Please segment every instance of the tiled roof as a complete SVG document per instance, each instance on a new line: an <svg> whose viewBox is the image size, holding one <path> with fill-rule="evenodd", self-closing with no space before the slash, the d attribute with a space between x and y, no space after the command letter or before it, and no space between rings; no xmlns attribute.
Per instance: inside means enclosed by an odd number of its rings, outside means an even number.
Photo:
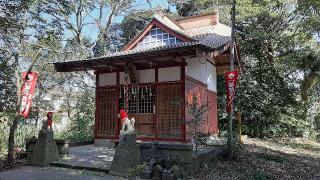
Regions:
<svg viewBox="0 0 320 180"><path fill-rule="evenodd" d="M155 20L156 19L160 22L168 27L173 30L177 31L181 33L183 33L183 29L170 19L168 18L162 18L160 15L156 14L154 16Z"/></svg>
<svg viewBox="0 0 320 180"><path fill-rule="evenodd" d="M203 38L208 35L213 34L215 34L223 36L231 36L231 28L223 24L219 23L218 24L212 25L203 26L192 28L188 28L183 30L184 32L184 34L188 35L188 36L198 40Z"/></svg>
<svg viewBox="0 0 320 180"><path fill-rule="evenodd" d="M209 47L213 49L217 49L223 46L228 44L231 40L231 37L229 36L223 36L216 34L209 34L203 38L199 40L198 39L199 44L201 44L207 47Z"/></svg>
<svg viewBox="0 0 320 180"><path fill-rule="evenodd" d="M146 49L141 48L137 49L130 50L126 51L121 51L109 54L105 56L98 58L105 58L118 57L122 56L138 54L142 53L146 53L151 52L165 50L170 49L174 49L184 47L188 47L196 45L199 45L199 42L197 41L192 41L188 42L184 42L182 43L165 46L159 46Z"/></svg>
<svg viewBox="0 0 320 180"><path fill-rule="evenodd" d="M166 16L162 16L156 13L153 17L161 23L166 26L170 29L183 36L190 38L194 42L186 43L180 43L176 45L166 46L155 47L147 49L135 49L124 52L122 53L128 53L130 54L134 52L136 53L139 52L148 52L149 50L153 50L159 48L161 48L170 49L171 47L178 46L184 47L185 45L192 44L200 44L209 48L215 49L224 45L228 43L230 39L231 35L231 28L221 23L213 24L215 25L210 25L200 26L192 28L187 28L183 29L182 27L177 24L177 22Z"/></svg>
<svg viewBox="0 0 320 180"><path fill-rule="evenodd" d="M127 51L121 51L113 53L108 54L105 56L101 56L101 57L86 59L88 60L103 59L107 59L121 57L136 55L138 55L144 53L150 53L160 51L169 50L187 47L197 46L201 46L205 48L212 49L217 49L225 45L230 41L230 37L227 37L214 34L211 34L200 40L195 41L183 42L182 43L165 46L161 46L145 49L135 49Z"/></svg>
<svg viewBox="0 0 320 180"><path fill-rule="evenodd" d="M54 63L57 71L65 72L71 70L64 70L64 66L68 67L68 65L77 67L83 64L90 64L90 62L101 61L116 59L122 59L127 57L140 56L159 53L161 54L175 51L181 48L188 48L199 47L214 50L223 48L224 50L230 46L231 34L231 28L223 24L219 23L216 24L184 29L181 26L177 25L175 21L168 18L163 18L156 14L154 18L172 30L186 37L189 37L190 41L171 45L154 47L146 49L134 49L126 51L122 51L108 54L105 56L78 61L74 61Z"/></svg>
<svg viewBox="0 0 320 180"><path fill-rule="evenodd" d="M199 40L194 41L184 42L176 44L164 46L159 46L146 49L135 49L127 51L121 51L109 54L105 56L101 57L102 58L107 58L123 56L130 55L138 54L143 53L153 52L157 51L173 49L185 47L189 47L199 45L201 45L207 48L212 49L217 49L224 45L225 45L230 41L230 37L218 35L216 34L210 34L205 37Z"/></svg>
<svg viewBox="0 0 320 180"><path fill-rule="evenodd" d="M132 57L149 55L164 54L175 52L182 48L184 50L187 48L197 48L214 49L225 48L229 46L230 37L219 36L215 34L211 34L201 40L185 42L168 46L163 46L155 47L148 49L139 49L135 50L123 51L118 52L109 54L105 56L83 60L75 61L62 62L58 62L54 63L56 71L61 72L77 71L82 70L86 70L92 68L92 65L101 64L105 65L107 63L114 60L121 59L129 60L131 59L126 57Z"/></svg>

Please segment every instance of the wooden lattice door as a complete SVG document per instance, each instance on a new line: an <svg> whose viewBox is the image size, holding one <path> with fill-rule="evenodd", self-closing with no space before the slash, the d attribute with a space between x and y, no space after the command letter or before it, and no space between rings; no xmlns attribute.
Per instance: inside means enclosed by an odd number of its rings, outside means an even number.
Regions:
<svg viewBox="0 0 320 180"><path fill-rule="evenodd" d="M181 97L181 85L179 84L171 84L173 85L170 85L158 86L157 89L157 132L159 139L181 139L182 137L182 122L183 122L181 114L182 110Z"/></svg>
<svg viewBox="0 0 320 180"><path fill-rule="evenodd" d="M98 89L96 93L97 93L96 106L96 110L95 133L96 137L104 137L102 138L111 137L116 137L118 133L118 129L117 125L118 117L117 118L118 110L118 89L114 88L109 88L105 89Z"/></svg>

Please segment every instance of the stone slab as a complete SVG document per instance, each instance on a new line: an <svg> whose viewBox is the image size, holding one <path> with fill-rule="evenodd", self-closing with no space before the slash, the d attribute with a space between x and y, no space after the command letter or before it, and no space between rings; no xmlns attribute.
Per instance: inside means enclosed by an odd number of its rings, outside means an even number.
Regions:
<svg viewBox="0 0 320 180"><path fill-rule="evenodd" d="M166 142L158 142L158 147L162 149L168 149L181 150L185 150L189 151L190 149L192 152L193 147L192 144L188 143L184 144L186 143L182 143ZM145 148L151 148L153 146L154 142L140 142L140 147Z"/></svg>
<svg viewBox="0 0 320 180"><path fill-rule="evenodd" d="M31 152L30 164L33 166L37 166L44 167L50 165L48 164L59 159L59 154L56 143L55 142L53 138L53 133L52 131L44 130L40 130L39 132L38 141L35 146L34 146L32 154Z"/></svg>
<svg viewBox="0 0 320 180"><path fill-rule="evenodd" d="M50 165L54 166L70 168L75 169L84 169L94 171L108 172L111 166L111 165L115 151L116 150L112 148L102 147L97 147L93 145L85 145L83 146L79 146L71 147L69 150L69 155L64 157L61 159L50 164Z"/></svg>
<svg viewBox="0 0 320 180"><path fill-rule="evenodd" d="M114 157L109 173L112 175L120 176L124 177L128 177L131 170L140 164L141 157L140 148L139 144L131 145L119 144L116 149L116 151Z"/></svg>

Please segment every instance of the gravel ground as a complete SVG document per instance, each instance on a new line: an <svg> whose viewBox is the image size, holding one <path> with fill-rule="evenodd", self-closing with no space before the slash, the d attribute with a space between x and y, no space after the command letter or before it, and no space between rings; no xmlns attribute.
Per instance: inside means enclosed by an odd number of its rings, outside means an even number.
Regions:
<svg viewBox="0 0 320 180"><path fill-rule="evenodd" d="M260 180L271 179L292 179L296 180L300 179L311 180L320 180L320 144L306 139L276 139L278 140L270 139L265 140L253 139L246 139L239 149L237 160L233 161L227 161L223 159L219 159L204 165L202 169L197 174L196 179L222 179L226 180L231 179L246 179L252 180L256 179Z"/></svg>

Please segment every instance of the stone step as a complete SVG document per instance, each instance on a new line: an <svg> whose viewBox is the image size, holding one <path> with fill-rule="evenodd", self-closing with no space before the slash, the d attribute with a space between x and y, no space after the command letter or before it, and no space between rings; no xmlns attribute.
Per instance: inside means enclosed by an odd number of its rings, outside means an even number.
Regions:
<svg viewBox="0 0 320 180"><path fill-rule="evenodd" d="M106 169L97 167L78 165L74 165L58 162L57 161L55 162L50 163L50 166L57 167L72 169L81 170L85 170L99 172L103 172L108 174L109 173L109 169Z"/></svg>

